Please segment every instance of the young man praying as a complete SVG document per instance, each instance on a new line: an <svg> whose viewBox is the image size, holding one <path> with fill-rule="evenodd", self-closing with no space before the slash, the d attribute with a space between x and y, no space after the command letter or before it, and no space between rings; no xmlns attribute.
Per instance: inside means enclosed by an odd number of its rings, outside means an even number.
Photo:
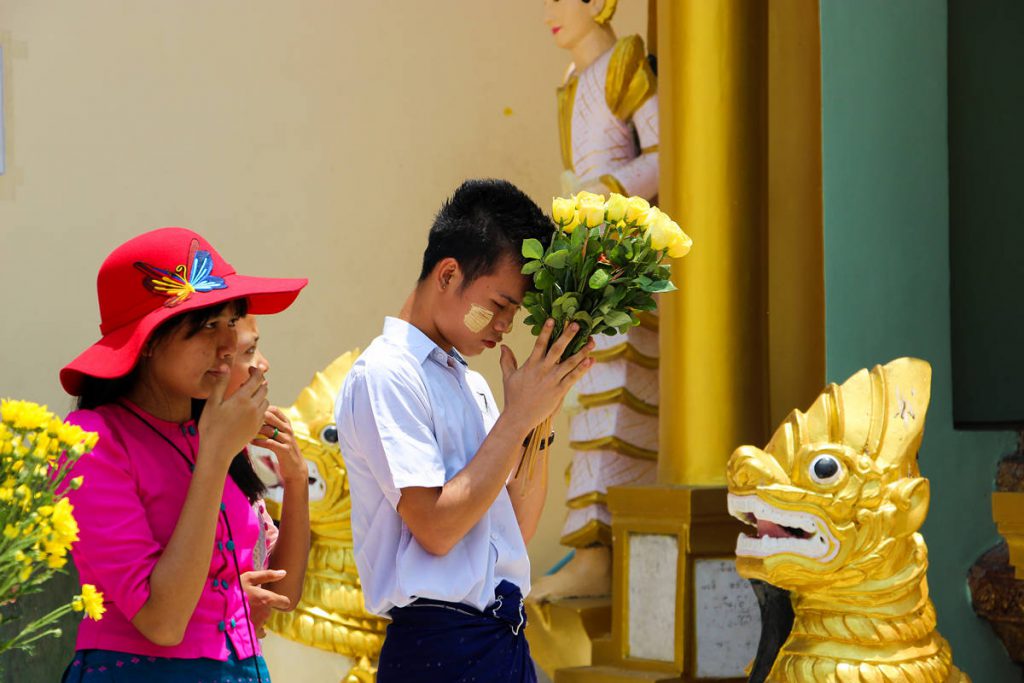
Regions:
<svg viewBox="0 0 1024 683"><path fill-rule="evenodd" d="M553 323L548 321L527 360L520 365L509 348L501 344L500 357L506 407L501 412L483 376L468 369L465 358L499 345L510 328L530 281L522 275L521 244L530 237L548 243L554 227L538 206L512 184L498 180L472 180L462 184L438 212L429 235L419 280L398 318L386 318L382 335L375 339L351 369L335 405L335 417L350 484L355 555L368 611L391 618L379 660L378 683L482 681L516 683L536 681L524 632L523 596L529 591L530 567L525 545L536 529L546 494L545 473L515 475L531 430L558 409L567 392L591 365L592 342L564 361L558 361L577 329L571 324L547 351Z"/></svg>

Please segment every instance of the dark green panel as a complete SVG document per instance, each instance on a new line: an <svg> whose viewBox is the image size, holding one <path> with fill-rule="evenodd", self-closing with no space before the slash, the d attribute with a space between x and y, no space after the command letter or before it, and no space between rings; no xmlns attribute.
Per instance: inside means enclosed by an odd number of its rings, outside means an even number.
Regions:
<svg viewBox="0 0 1024 683"><path fill-rule="evenodd" d="M62 636L40 640L31 654L20 651L4 654L0 660L0 683L49 683L59 681L63 672L73 655L77 625L81 618L80 614L74 613L61 620L58 625L63 629ZM70 601L71 597L80 591L77 576L71 568L69 574L59 575L46 584L44 592L33 594L15 604L3 607L5 618L15 614L24 615L19 619L0 627L0 637L9 638L28 621L37 618Z"/></svg>
<svg viewBox="0 0 1024 683"><path fill-rule="evenodd" d="M949 107L951 290L955 421L961 427L1024 424L1024 235L1024 3L1020 0L949 0Z"/></svg>
<svg viewBox="0 0 1024 683"><path fill-rule="evenodd" d="M931 480L932 503L923 531L930 550L929 582L942 634L951 642L956 663L977 682L1020 681L1020 675L987 624L976 618L971 608L965 579L969 566L999 538L991 518L991 495L996 461L1015 446L1012 433L964 433L953 429L950 306L947 122L947 8L944 0L821 0L824 241L826 292L826 358L828 379L840 382L856 371L907 354L928 360L933 366L932 398L921 455L921 472Z"/></svg>

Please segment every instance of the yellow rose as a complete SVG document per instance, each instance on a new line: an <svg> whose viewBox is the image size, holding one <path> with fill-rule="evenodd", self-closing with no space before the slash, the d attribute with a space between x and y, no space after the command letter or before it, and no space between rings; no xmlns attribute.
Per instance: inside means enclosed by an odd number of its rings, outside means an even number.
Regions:
<svg viewBox="0 0 1024 683"><path fill-rule="evenodd" d="M628 200L623 196L617 193L611 193L605 205L606 211L606 219L609 224L613 224L623 220L626 214L628 206Z"/></svg>
<svg viewBox="0 0 1024 683"><path fill-rule="evenodd" d="M596 227L604 223L605 217L605 210L603 202L596 204L587 204L579 206L577 213L580 221L585 227L590 228Z"/></svg>
<svg viewBox="0 0 1024 683"><path fill-rule="evenodd" d="M553 199L552 204L552 216L555 222L560 226L565 226L573 222L575 215L575 209L573 200L565 198L558 197Z"/></svg>
<svg viewBox="0 0 1024 683"><path fill-rule="evenodd" d="M586 204L604 204L605 200L604 196L586 191L579 191L574 197L577 208Z"/></svg>
<svg viewBox="0 0 1024 683"><path fill-rule="evenodd" d="M645 216L647 228L652 248L659 251L667 249L672 242L675 236L672 230L673 223L669 217L655 208L651 208Z"/></svg>
<svg viewBox="0 0 1024 683"><path fill-rule="evenodd" d="M650 229L650 227L659 221L660 217L664 215L657 207L650 207L636 218L636 226L646 232Z"/></svg>
<svg viewBox="0 0 1024 683"><path fill-rule="evenodd" d="M625 220L629 223L635 224L639 222L640 217L644 215L651 207L647 201L641 197L633 196L628 199L625 215Z"/></svg>
<svg viewBox="0 0 1024 683"><path fill-rule="evenodd" d="M592 228L602 224L604 221L605 207L604 202L604 197L590 192L582 191L575 196L575 202L577 214L581 223L588 228Z"/></svg>
<svg viewBox="0 0 1024 683"><path fill-rule="evenodd" d="M579 213L574 210L571 222L564 226L562 228L565 233L570 234L581 224Z"/></svg>
<svg viewBox="0 0 1024 683"><path fill-rule="evenodd" d="M692 239L674 222L672 222L673 230L673 238L668 248L668 256L675 258L680 258L686 256L692 248Z"/></svg>

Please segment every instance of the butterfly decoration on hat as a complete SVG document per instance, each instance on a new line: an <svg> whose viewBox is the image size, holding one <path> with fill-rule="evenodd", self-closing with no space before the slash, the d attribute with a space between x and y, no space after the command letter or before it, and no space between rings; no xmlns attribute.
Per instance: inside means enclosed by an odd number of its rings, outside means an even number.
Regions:
<svg viewBox="0 0 1024 683"><path fill-rule="evenodd" d="M214 262L209 251L199 249L199 240L192 239L186 263L175 268L173 272L139 261L133 265L144 274L143 283L148 290L157 295L168 297L164 304L168 308L176 306L187 300L195 293L228 288L223 278L212 275Z"/></svg>

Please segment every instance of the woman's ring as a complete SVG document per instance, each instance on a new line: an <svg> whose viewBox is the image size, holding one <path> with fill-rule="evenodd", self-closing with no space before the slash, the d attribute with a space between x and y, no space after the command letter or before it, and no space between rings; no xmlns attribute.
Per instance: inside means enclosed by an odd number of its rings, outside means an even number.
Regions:
<svg viewBox="0 0 1024 683"><path fill-rule="evenodd" d="M271 440L275 440L279 433L279 428L275 427L273 433L271 437L270 436Z"/></svg>

